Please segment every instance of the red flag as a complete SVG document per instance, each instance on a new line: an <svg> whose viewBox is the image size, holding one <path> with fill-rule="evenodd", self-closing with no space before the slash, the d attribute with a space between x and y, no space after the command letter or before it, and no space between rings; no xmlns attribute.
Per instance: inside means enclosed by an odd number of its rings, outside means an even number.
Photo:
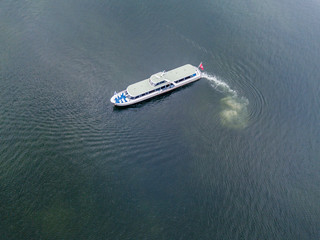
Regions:
<svg viewBox="0 0 320 240"><path fill-rule="evenodd" d="M200 68L203 72L204 69L202 63L199 63L201 64L197 67Z"/></svg>

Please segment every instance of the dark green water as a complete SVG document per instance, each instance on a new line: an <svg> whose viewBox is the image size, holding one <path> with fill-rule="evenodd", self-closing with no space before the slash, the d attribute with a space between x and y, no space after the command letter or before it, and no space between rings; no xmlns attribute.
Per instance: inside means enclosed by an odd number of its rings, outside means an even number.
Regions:
<svg viewBox="0 0 320 240"><path fill-rule="evenodd" d="M0 2L0 239L260 239L320 239L320 97L320 4L318 0L267 1L179 1L35 0ZM187 63L197 65L202 61L205 68L204 77L191 85L162 97L122 110L114 108L109 101L114 91L123 90L129 85L162 70L169 70Z"/></svg>

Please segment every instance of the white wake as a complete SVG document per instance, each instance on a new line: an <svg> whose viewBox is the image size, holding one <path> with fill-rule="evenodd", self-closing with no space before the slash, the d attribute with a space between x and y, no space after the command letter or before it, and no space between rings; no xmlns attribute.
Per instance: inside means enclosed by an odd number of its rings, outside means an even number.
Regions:
<svg viewBox="0 0 320 240"><path fill-rule="evenodd" d="M203 72L201 77L208 80L213 88L218 91L226 95L220 101L221 110L220 115L220 119L222 124L227 127L235 129L242 129L248 126L248 118L249 114L247 108L249 102L247 98L243 97L239 97L237 92L231 88L228 84L219 78L213 75Z"/></svg>
<svg viewBox="0 0 320 240"><path fill-rule="evenodd" d="M210 82L212 87L216 89L218 91L222 93L226 93L231 95L233 96L237 96L237 92L231 88L228 84L217 77L213 75L209 74L205 72L203 72L201 76L206 79Z"/></svg>

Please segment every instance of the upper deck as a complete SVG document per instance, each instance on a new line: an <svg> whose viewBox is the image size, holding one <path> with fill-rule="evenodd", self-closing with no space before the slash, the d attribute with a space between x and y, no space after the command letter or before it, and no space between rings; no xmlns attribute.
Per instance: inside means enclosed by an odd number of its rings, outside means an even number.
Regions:
<svg viewBox="0 0 320 240"><path fill-rule="evenodd" d="M173 83L184 78L194 74L195 73L196 73L197 68L189 64L186 64L186 65L176 68L167 72L160 72L153 75L148 79L132 84L127 87L127 91L130 96L135 97L141 95L141 94L149 92L156 89L169 83Z"/></svg>

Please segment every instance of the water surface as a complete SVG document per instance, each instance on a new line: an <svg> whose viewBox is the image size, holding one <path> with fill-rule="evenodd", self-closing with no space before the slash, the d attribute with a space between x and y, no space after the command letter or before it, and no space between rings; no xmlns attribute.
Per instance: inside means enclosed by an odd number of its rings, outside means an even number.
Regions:
<svg viewBox="0 0 320 240"><path fill-rule="evenodd" d="M320 43L320 5L318 1L244 1L240 2L220 1L112 1L95 0L21 1L6 0L0 3L0 231L3 239L279 239L320 239L320 197L319 184L320 180L319 69ZM163 70L169 70L187 63L197 65L202 61L206 70L201 80L169 94L123 110L115 108L108 102L114 91L124 90L128 85Z"/></svg>

